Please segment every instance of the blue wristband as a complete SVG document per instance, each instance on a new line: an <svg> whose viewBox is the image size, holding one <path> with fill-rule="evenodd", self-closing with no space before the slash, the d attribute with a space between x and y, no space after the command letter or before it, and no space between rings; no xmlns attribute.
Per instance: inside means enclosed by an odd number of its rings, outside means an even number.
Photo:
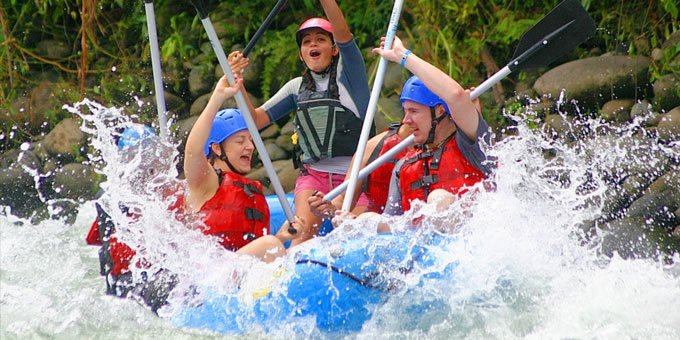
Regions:
<svg viewBox="0 0 680 340"><path fill-rule="evenodd" d="M405 63L408 56L409 55L413 52L412 51L407 49L404 53L401 59L400 66L403 67L405 66Z"/></svg>

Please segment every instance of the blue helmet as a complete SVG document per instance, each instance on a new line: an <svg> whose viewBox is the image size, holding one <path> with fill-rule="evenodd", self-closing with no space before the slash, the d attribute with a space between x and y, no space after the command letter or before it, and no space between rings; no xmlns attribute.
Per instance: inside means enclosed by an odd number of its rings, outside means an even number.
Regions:
<svg viewBox="0 0 680 340"><path fill-rule="evenodd" d="M117 142L117 146L119 150L124 150L130 147L135 146L139 144L144 140L148 138L157 136L156 131L152 128L148 126L140 124L134 124L123 131L120 137Z"/></svg>
<svg viewBox="0 0 680 340"><path fill-rule="evenodd" d="M426 87L424 83L416 76L414 75L407 80L404 85L402 91L400 98L402 104L407 100L415 102L432 108L439 104L443 105L446 113L450 115L450 112L448 107L444 100L443 100Z"/></svg>
<svg viewBox="0 0 680 340"><path fill-rule="evenodd" d="M221 110L217 113L212 126L209 137L204 147L204 152L207 157L210 153L210 145L214 143L220 143L222 142L232 135L240 131L247 130L248 128L242 115L238 109L229 108Z"/></svg>

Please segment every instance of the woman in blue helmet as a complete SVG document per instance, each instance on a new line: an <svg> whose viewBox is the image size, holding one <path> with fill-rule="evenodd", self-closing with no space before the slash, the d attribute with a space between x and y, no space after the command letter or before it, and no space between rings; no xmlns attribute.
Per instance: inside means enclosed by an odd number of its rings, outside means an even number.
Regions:
<svg viewBox="0 0 680 340"><path fill-rule="evenodd" d="M187 185L187 190L184 201L186 209L190 212L201 213L205 227L202 231L206 234L216 236L225 248L240 253L253 255L267 262L272 261L286 252L282 242L295 238L296 234L291 236L286 225L276 236L269 235L269 211L260 183L245 176L251 169L254 144L243 117L238 109L225 109L218 112L224 101L232 97L242 86L242 80L238 79L236 85L230 86L225 76L219 80L207 105L195 123L186 142L184 162L184 173ZM302 221L298 220L292 226L297 229Z"/></svg>

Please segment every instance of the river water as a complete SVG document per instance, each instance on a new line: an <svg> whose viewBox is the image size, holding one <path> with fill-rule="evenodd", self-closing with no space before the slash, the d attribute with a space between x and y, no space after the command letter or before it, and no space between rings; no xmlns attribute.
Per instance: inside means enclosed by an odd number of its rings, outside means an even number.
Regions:
<svg viewBox="0 0 680 340"><path fill-rule="evenodd" d="M412 289L400 291L375 309L372 317L357 334L344 334L349 337L368 338L607 338L680 339L680 269L666 261L645 258L633 259L603 255L601 236L587 237L581 226L603 214L599 203L608 195L602 170L621 163L642 161L612 146L612 138L593 137L571 149L520 123L512 135L487 150L498 162L494 190L479 190L440 212L432 205L420 206L420 214L445 220L443 228L456 231L456 246L438 251L437 256L442 263L456 263L455 278L423 285L417 272L403 280ZM73 225L54 219L35 224L13 217L8 209L0 217L0 335L1 339L54 337L59 338L157 338L222 337L215 332L178 328L173 317L183 308L181 299L171 300L171 306L161 309L159 317L135 301L105 296L103 279L99 274L97 248L85 245L84 238L95 216L93 202L84 202ZM272 280L274 272L291 268L290 257L269 265L221 251L215 242L182 225L164 208L169 203L158 194L175 184L171 148L153 149L159 160L152 164L157 173L139 172L150 158L144 155L120 156L109 138L95 137L91 143L99 152L89 157L109 164L101 171L109 178L104 188L113 195L104 204L124 204L144 212L121 239L145 244L140 250L155 265L183 273L193 287L209 287L212 291L256 290ZM85 117L84 131L103 137L116 126L128 124L116 111L89 103L71 109ZM264 330L255 325L243 337L323 337L310 321L291 318L288 323ZM352 232L337 230L325 239L310 241L300 252L374 234L378 220L351 222ZM439 306L422 315L413 315L407 306L426 303ZM408 226L415 216L405 216L388 221L396 231ZM558 158L545 158L543 149L552 149ZM426 225L423 230L435 232L443 227ZM124 220L130 216L113 214L114 219ZM658 148L656 142L641 147ZM607 152L592 152L606 147Z"/></svg>

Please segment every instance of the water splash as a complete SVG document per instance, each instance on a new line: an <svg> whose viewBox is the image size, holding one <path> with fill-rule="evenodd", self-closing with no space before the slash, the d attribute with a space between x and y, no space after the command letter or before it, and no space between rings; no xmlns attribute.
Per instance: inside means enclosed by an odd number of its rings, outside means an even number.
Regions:
<svg viewBox="0 0 680 340"><path fill-rule="evenodd" d="M595 119L574 120L562 114L570 126L568 134L559 137L532 126L524 115L510 114L518 123L503 140L487 150L499 163L493 178L494 191L480 188L442 211L428 204L414 204L420 210L397 218L380 218L348 222L347 227L301 246L296 252L304 254L313 250L340 252L339 245L373 237L377 223L387 221L396 232L409 228L412 221L422 216L431 217L412 239L412 243L440 230L456 230L456 239L449 246L429 248L436 255L434 265L406 272L383 273L394 285L393 295L383 304L372 306L373 316L354 337L501 338L680 338L680 272L678 255L663 260L663 255L626 259L602 248L607 232L596 228L593 221L607 221L616 216L624 183L634 176L644 186L672 166L668 160L678 156L678 143L660 144L639 119L626 126L614 126ZM133 302L104 296L95 250L81 241L94 215L90 202L84 205L73 229L55 220L16 227L11 216L0 216L2 234L0 328L3 337L48 335L89 337L130 331L150 337L166 336L179 337L206 333L178 328L166 321L187 304L200 302L210 294L237 294L246 313L252 313L254 295L264 289L280 289L281 272L294 272L294 260L290 256L268 265L221 250L216 242L179 220L177 214L167 209L175 200L166 193L182 183L176 181L174 145L167 144L126 155L119 153L110 137L131 122L116 109L110 109L88 101L73 106L84 121L83 130L91 134L94 150L89 159L101 165L108 197L100 199L122 224L121 239L145 245L135 249L155 268L167 268L183 276L169 307L162 310L160 319ZM265 329L242 318L249 336L324 336L314 326L314 320L283 315L288 321ZM436 275L455 263L454 279L443 280ZM120 203L144 214L132 218L118 209ZM457 221L443 226L434 224L443 221Z"/></svg>

